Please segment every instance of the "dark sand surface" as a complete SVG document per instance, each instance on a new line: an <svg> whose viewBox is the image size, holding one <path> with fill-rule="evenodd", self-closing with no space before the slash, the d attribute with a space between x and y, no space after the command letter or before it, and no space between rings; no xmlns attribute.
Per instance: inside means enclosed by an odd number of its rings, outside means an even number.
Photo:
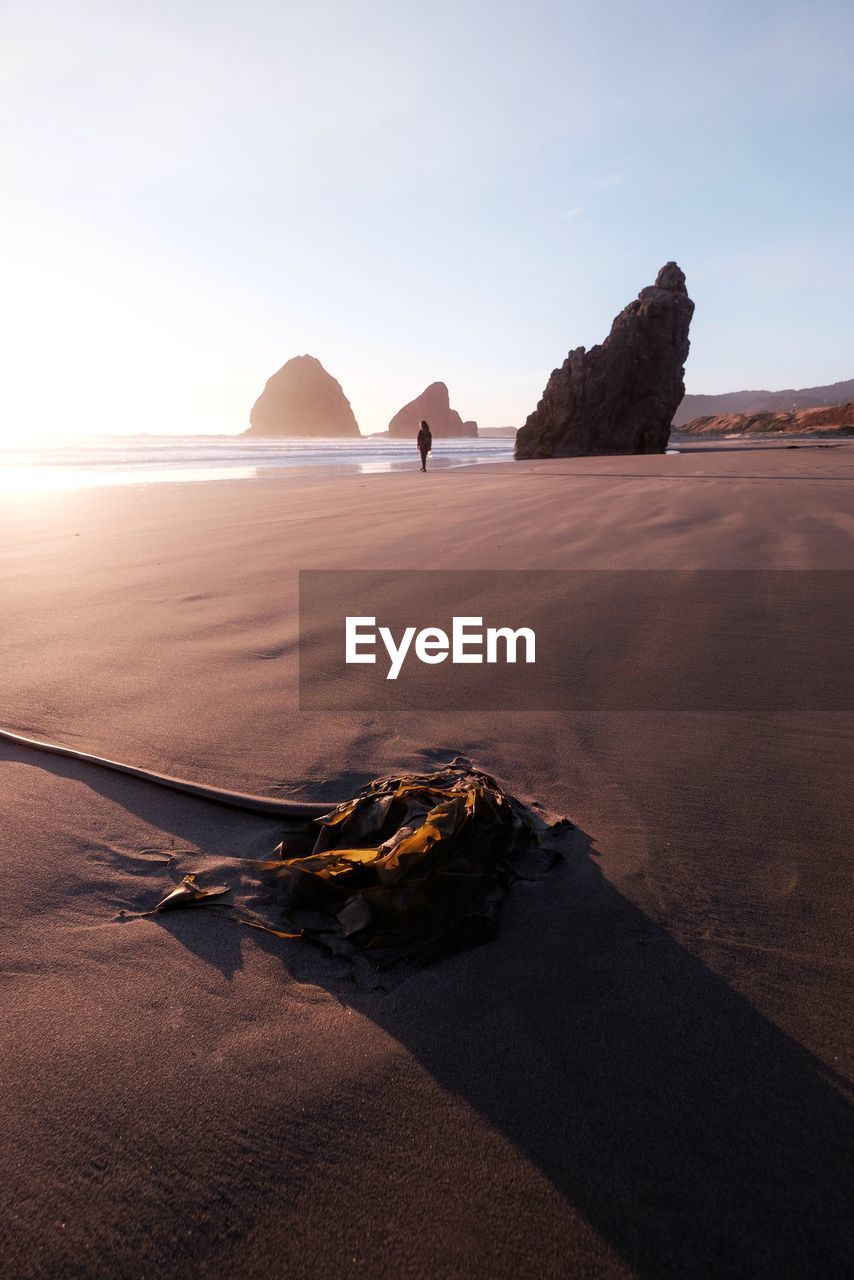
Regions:
<svg viewBox="0 0 854 1280"><path fill-rule="evenodd" d="M571 817L580 829L572 859L544 882L519 886L507 901L498 942L432 967L388 992L360 992L334 961L201 913L117 922L117 910L153 904L164 885L168 850L258 856L275 844L277 825L67 761L0 745L0 978L3 1008L0 1267L9 1276L841 1276L851 1273L851 867L853 714L840 713L363 714L296 711L298 568L854 568L854 449L702 445L672 457L565 460L421 475L277 479L87 491L5 499L0 514L0 725L153 768L231 787L322 799L343 796L375 773L466 753L517 793ZM674 653L704 643L691 633L666 638ZM823 661L822 635L807 632L816 663Z"/></svg>

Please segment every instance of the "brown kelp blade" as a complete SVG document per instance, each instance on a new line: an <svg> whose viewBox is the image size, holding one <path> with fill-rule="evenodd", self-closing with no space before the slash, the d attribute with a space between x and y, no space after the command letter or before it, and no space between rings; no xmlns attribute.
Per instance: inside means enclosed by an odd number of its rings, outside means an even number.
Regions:
<svg viewBox="0 0 854 1280"><path fill-rule="evenodd" d="M541 843L531 812L503 791L495 779L460 758L430 774L400 774L377 779L317 821L321 832L310 854L255 863L255 868L270 885L290 924L339 954L367 953L384 967L402 960L426 960L494 935L499 900L518 878L538 878L552 863Z"/></svg>
<svg viewBox="0 0 854 1280"><path fill-rule="evenodd" d="M142 914L150 915L196 905L207 905L211 899L220 898L231 891L229 886L223 886L203 887L198 885L195 873L188 873L177 886L149 911Z"/></svg>

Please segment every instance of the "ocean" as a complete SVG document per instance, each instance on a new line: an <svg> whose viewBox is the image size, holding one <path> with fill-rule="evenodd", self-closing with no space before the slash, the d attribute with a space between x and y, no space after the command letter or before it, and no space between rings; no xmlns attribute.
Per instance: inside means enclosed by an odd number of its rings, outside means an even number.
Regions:
<svg viewBox="0 0 854 1280"><path fill-rule="evenodd" d="M382 438L339 439L309 438L271 439L219 436L102 436L37 445L0 446L0 491L58 489L145 483L190 482L275 476L292 469L358 474L412 470L421 466L414 441ZM513 453L513 439L506 438L435 440L428 467L438 469L509 460Z"/></svg>

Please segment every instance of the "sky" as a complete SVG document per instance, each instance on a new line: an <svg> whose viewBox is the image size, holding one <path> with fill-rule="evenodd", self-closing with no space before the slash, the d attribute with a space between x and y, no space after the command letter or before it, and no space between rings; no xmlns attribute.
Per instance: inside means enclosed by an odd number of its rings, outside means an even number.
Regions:
<svg viewBox="0 0 854 1280"><path fill-rule="evenodd" d="M519 425L536 405L549 374L571 348L603 340L614 316L672 258L682 265L696 307L686 381L689 392L818 385L853 377L854 210L854 4L845 2L613 0L428 0L231 0L0 0L0 353L0 441L84 432L238 432L267 377L293 355L311 352L342 384L364 433L384 429L393 413L435 379L448 382L454 408L485 426Z"/></svg>

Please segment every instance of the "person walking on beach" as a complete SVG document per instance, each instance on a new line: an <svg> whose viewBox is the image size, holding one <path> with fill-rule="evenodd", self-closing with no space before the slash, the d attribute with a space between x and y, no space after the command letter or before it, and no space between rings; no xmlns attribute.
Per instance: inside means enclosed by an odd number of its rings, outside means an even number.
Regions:
<svg viewBox="0 0 854 1280"><path fill-rule="evenodd" d="M432 448L432 434L428 424L425 420L421 420L420 429L417 436L417 445L421 458L421 468L422 472L426 472L426 464L427 456Z"/></svg>

